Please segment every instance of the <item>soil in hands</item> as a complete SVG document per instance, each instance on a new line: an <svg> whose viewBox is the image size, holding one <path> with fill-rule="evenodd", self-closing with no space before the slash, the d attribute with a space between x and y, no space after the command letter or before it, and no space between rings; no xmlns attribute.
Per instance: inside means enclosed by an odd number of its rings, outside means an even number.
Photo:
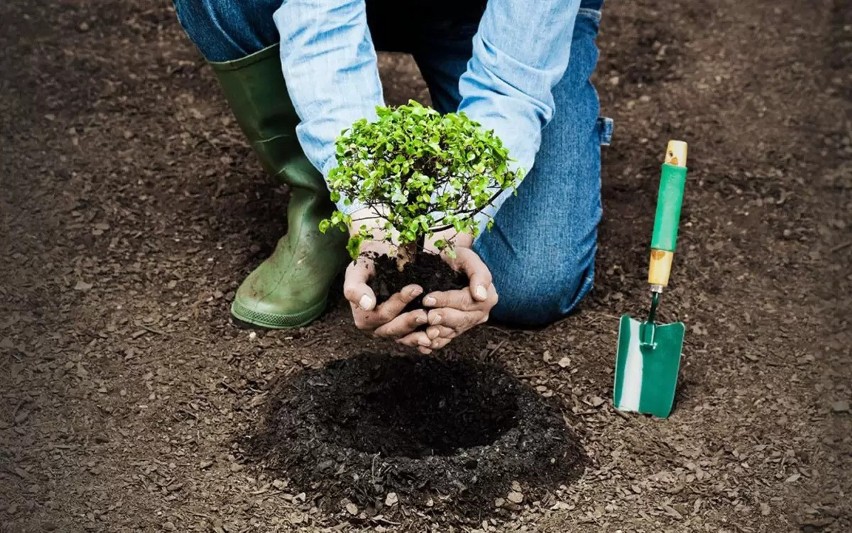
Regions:
<svg viewBox="0 0 852 533"><path fill-rule="evenodd" d="M422 252L416 255L415 260L407 264L402 271L398 270L396 259L385 255L372 256L375 267L375 273L370 283L371 287L376 295L378 304L384 302L407 285L416 284L423 288L423 296L409 303L403 311L407 312L422 307L422 298L431 292L462 289L468 286L468 277L462 272L458 272L454 270L436 254Z"/></svg>
<svg viewBox="0 0 852 533"><path fill-rule="evenodd" d="M430 514L451 511L447 516L475 519L486 509L494 509L494 501L521 485L525 499L542 494L545 489L571 483L582 471L585 457L557 402L544 398L499 367L466 360L457 361L434 358L364 355L351 359L334 361L322 368L307 370L279 384L263 427L245 443L249 455L288 479L300 489L322 495L320 505L328 510L342 510L353 504L368 515L394 516L401 509L417 509ZM387 507L388 493L395 493L399 503ZM507 512L514 504L509 500L494 512Z"/></svg>

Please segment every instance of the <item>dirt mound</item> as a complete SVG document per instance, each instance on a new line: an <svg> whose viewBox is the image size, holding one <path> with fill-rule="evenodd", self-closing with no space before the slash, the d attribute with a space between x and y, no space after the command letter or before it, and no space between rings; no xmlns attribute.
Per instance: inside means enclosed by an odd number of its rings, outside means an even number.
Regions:
<svg viewBox="0 0 852 533"><path fill-rule="evenodd" d="M494 508L494 501L520 485L527 498L551 487L571 482L581 473L584 456L575 436L570 431L557 404L544 398L499 367L472 362L430 358L365 355L351 359L334 361L322 368L303 371L279 386L263 428L249 443L250 455L275 470L282 471L299 489L319 494L320 505L330 510L344 509L348 503L369 514L394 514L385 504L389 493L395 493L401 507L435 511L448 509L472 517Z"/></svg>

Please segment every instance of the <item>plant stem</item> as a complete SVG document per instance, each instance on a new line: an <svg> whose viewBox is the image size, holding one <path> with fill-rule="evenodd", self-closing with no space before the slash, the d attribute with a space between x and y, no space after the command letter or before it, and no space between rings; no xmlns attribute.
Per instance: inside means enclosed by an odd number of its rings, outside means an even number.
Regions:
<svg viewBox="0 0 852 533"><path fill-rule="evenodd" d="M414 261L417 253L417 242L412 242L398 247L396 260L398 271L402 272L407 264Z"/></svg>

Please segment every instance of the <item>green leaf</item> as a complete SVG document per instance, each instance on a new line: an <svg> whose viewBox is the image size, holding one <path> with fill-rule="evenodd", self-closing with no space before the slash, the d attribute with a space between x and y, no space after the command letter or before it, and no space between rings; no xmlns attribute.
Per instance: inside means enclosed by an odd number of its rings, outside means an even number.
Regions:
<svg viewBox="0 0 852 533"><path fill-rule="evenodd" d="M346 248L350 256L353 260L357 260L360 254L360 248L363 241L364 240L362 236L358 234L351 236L347 244Z"/></svg>

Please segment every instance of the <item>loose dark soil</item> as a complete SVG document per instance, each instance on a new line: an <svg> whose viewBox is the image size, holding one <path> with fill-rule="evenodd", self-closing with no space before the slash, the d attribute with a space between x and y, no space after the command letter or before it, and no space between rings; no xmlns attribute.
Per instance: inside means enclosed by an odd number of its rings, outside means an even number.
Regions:
<svg viewBox="0 0 852 533"><path fill-rule="evenodd" d="M243 139L210 71L184 36L167 0L4 0L0 2L0 421L0 532L23 532L454 532L838 532L852 531L852 328L850 317L852 226L852 11L845 0L606 2L596 80L603 115L615 118L613 145L603 150L603 209L594 290L573 314L543 330L527 331L484 325L452 341L442 356L502 368L543 396L558 400L589 459L580 479L532 497L532 482L520 487L524 497L517 511L484 509L481 523L419 508L402 495L389 516L357 517L321 509L325 493L245 458L238 443L262 428L281 384L303 372L322 378L327 364L363 353L412 355L394 343L366 336L352 325L350 306L336 291L326 315L304 329L255 333L233 327L227 309L238 283L270 253L286 227L287 190L270 183ZM677 407L667 421L618 414L610 406L618 316L647 312L646 269L662 152L671 137L690 142L690 167L673 278L660 310L663 323L682 319L687 326ZM410 56L380 55L386 101L428 100L428 93ZM412 433L409 449L437 444ZM452 454L408 460L448 461Z"/></svg>
<svg viewBox="0 0 852 533"><path fill-rule="evenodd" d="M375 274L370 283L379 303L385 301L404 287L411 284L420 285L423 289L422 296L409 303L404 310L405 312L422 307L422 298L431 292L466 288L469 283L468 278L463 273L454 271L451 267L436 254L421 252L416 257L415 261L407 264L401 272L397 266L396 259L385 255L376 256L372 258L375 266Z"/></svg>
<svg viewBox="0 0 852 533"><path fill-rule="evenodd" d="M319 369L306 370L286 380L271 397L271 408L261 432L247 442L248 449L279 475L290 478L296 490L314 491L324 507L342 511L351 502L371 516L380 513L392 517L401 509L419 508L445 523L444 512L480 519L484 513L499 512L492 503L512 491L512 484L523 487L527 498L542 496L547 490L572 483L582 471L583 460L576 436L567 428L558 402L544 398L498 366L463 360L452 361L438 358L367 355L334 361ZM388 493L396 493L400 509L384 509ZM502 506L518 508L508 500Z"/></svg>

